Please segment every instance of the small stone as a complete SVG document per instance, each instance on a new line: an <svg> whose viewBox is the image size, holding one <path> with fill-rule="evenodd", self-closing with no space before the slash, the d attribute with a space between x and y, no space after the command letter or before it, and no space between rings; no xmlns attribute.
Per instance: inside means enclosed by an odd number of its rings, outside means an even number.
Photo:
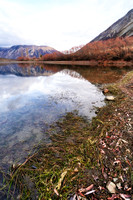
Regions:
<svg viewBox="0 0 133 200"><path fill-rule="evenodd" d="M118 179L119 178L113 178L113 180L115 183Z"/></svg>
<svg viewBox="0 0 133 200"><path fill-rule="evenodd" d="M127 154L128 153L131 153L129 149L126 149Z"/></svg>
<svg viewBox="0 0 133 200"><path fill-rule="evenodd" d="M121 183L120 182L116 184L116 185L119 190L123 187L121 187Z"/></svg>
<svg viewBox="0 0 133 200"><path fill-rule="evenodd" d="M113 194L114 193L116 193L116 186L113 182L109 181L106 186L109 191L109 192Z"/></svg>
<svg viewBox="0 0 133 200"><path fill-rule="evenodd" d="M104 94L108 93L109 91L106 87L103 91Z"/></svg>
<svg viewBox="0 0 133 200"><path fill-rule="evenodd" d="M75 174L76 173L79 171L77 167L74 169Z"/></svg>
<svg viewBox="0 0 133 200"><path fill-rule="evenodd" d="M18 200L20 200L22 196L19 194L17 197Z"/></svg>
<svg viewBox="0 0 133 200"><path fill-rule="evenodd" d="M106 96L106 98L105 96L106 100L110 101L114 101L115 99L115 97L110 95L111 96Z"/></svg>
<svg viewBox="0 0 133 200"><path fill-rule="evenodd" d="M78 163L78 167L80 168L81 167L81 163L79 161Z"/></svg>
<svg viewBox="0 0 133 200"><path fill-rule="evenodd" d="M14 169L16 168L16 164L13 163L12 166L13 170Z"/></svg>

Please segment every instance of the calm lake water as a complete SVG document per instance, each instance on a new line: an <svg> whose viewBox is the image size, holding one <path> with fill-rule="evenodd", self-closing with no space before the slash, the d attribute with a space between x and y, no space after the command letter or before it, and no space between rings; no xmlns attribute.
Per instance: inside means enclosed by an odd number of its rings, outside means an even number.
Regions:
<svg viewBox="0 0 133 200"><path fill-rule="evenodd" d="M12 163L22 162L32 149L36 145L40 142L50 142L50 137L47 131L50 125L66 114L67 112L71 112L77 110L79 114L90 120L95 116L96 107L101 107L105 105L104 96L98 86L98 84L115 82L123 76L126 72L130 70L129 68L124 68L120 69L114 68L107 68L87 67L83 66L79 67L73 66L60 66L40 65L36 66L11 64L12 65L1 65L0 68L0 168L7 169Z"/></svg>

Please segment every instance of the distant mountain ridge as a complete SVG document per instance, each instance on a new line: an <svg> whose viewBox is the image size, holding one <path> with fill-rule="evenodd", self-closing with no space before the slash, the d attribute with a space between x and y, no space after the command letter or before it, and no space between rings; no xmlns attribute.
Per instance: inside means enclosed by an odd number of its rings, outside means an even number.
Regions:
<svg viewBox="0 0 133 200"><path fill-rule="evenodd" d="M37 58L41 56L41 55L50 54L57 51L53 48L47 46L43 46L29 45L17 45L7 48L0 47L0 58L17 59L19 57L35 57Z"/></svg>
<svg viewBox="0 0 133 200"><path fill-rule="evenodd" d="M92 42L96 41L105 40L118 37L122 37L133 36L133 9L131 9L125 16L121 18L109 27L109 28L104 31L91 41Z"/></svg>

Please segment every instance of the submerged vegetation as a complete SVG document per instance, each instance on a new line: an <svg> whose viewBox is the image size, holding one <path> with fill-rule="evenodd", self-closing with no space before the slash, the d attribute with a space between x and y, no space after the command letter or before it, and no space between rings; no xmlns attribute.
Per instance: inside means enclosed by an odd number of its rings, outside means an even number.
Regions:
<svg viewBox="0 0 133 200"><path fill-rule="evenodd" d="M53 200L60 199L64 200L69 199L73 200L80 199L84 200L87 199L107 199L111 200L116 199L131 199L131 186L133 182L132 159L132 154L133 150L131 128L131 112L130 107L132 104L131 97L133 78L133 73L131 72L126 75L126 77L118 83L108 86L108 90L105 91L116 97L114 101L109 101L105 107L98 109L98 115L90 123L85 119L77 115L77 113L69 113L65 116L49 129L49 132L52 133L50 144L39 147L35 154L29 156L23 164L12 166L8 177L3 174L3 187L0 189L4 199L6 192L7 199L28 199Z"/></svg>

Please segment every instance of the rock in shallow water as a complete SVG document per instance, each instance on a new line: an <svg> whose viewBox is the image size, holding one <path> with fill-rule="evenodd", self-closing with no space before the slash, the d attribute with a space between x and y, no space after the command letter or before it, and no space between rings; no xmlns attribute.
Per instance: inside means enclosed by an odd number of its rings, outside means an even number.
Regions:
<svg viewBox="0 0 133 200"><path fill-rule="evenodd" d="M106 98L105 96L106 100L110 101L114 101L115 99L115 97L110 95L111 96L106 96Z"/></svg>

